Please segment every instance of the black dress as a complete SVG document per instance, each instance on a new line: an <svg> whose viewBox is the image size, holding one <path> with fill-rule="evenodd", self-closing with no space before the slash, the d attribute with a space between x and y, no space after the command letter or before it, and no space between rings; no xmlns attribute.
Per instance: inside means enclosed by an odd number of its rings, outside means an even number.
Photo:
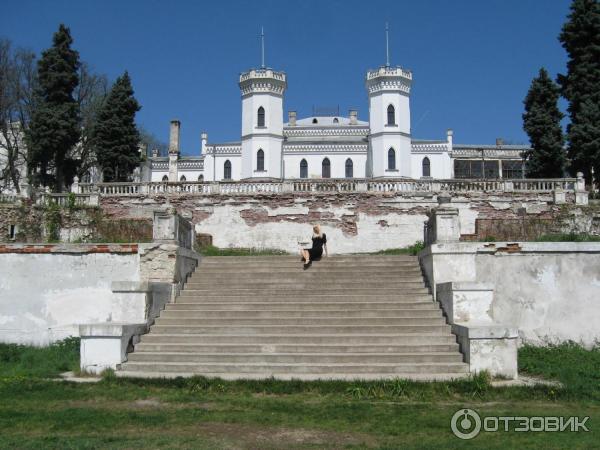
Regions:
<svg viewBox="0 0 600 450"><path fill-rule="evenodd" d="M312 237L312 248L308 249L309 254L310 256L310 260L318 260L321 258L323 251L323 246L327 243L327 239L325 234L323 233L321 237Z"/></svg>

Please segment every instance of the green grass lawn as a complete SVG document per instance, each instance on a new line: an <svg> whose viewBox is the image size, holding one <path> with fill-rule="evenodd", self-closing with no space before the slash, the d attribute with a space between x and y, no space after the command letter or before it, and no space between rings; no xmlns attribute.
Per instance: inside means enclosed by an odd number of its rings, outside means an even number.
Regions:
<svg viewBox="0 0 600 450"><path fill-rule="evenodd" d="M36 351L49 353L49 358L32 357L31 349L0 346L0 448L249 448L253 449L326 448L432 449L439 448L514 449L599 448L598 425L600 421L600 348L589 351L573 345L566 345L542 349L526 347L520 351L520 370L561 381L565 387L557 388L552 386L493 388L485 375L462 381L433 383L421 383L398 380L383 382L327 382L237 381L209 380L202 377L170 380L125 380L109 375L97 384L80 384L46 379L77 360L77 352L73 345L62 345L63 359L55 357L56 348ZM482 433L471 441L461 441L450 432L450 420L455 411L466 407L473 408L483 416L499 415L508 416L589 416L587 433Z"/></svg>

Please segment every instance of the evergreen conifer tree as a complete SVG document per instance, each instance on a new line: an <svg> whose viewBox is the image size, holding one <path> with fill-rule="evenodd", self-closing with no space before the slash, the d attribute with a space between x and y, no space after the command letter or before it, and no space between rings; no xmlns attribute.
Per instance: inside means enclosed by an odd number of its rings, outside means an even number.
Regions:
<svg viewBox="0 0 600 450"><path fill-rule="evenodd" d="M539 76L534 78L524 101L525 109L523 116L524 129L528 135L531 143L532 149L527 152L526 172L528 177L535 178L563 178L566 160L566 155L563 148L564 140L560 123L563 116L558 107L559 89L543 67L539 72Z"/></svg>
<svg viewBox="0 0 600 450"><path fill-rule="evenodd" d="M594 166L595 173L600 175L600 2L596 0L574 0L571 6L571 12L559 38L568 55L567 75L560 75L558 80L561 86L563 95L569 102L568 110L571 121L567 128L567 137L569 144L569 153L572 163L572 172L582 171L589 182L591 169Z"/></svg>
<svg viewBox="0 0 600 450"><path fill-rule="evenodd" d="M71 48L73 41L68 28L61 24L53 37L53 46L43 52L38 64L38 87L35 93L31 121L26 136L30 162L29 171L33 184L53 185L55 191L61 192L65 184L65 170L73 163L68 158L70 152L80 139L80 128L79 107L73 96L74 91L78 84L79 53Z"/></svg>
<svg viewBox="0 0 600 450"><path fill-rule="evenodd" d="M134 97L134 93L129 75L126 71L122 76L117 79L112 87L99 112L93 138L97 159L103 174L104 181L128 181L134 170L140 162L139 146L140 136L135 123L135 113L141 109L137 101Z"/></svg>

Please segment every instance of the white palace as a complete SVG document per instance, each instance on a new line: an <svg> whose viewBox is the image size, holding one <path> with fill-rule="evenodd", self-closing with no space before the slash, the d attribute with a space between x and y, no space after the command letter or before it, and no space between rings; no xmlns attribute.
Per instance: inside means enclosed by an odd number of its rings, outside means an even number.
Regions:
<svg viewBox="0 0 600 450"><path fill-rule="evenodd" d="M295 111L288 111L288 122L283 122L283 102L287 84L286 73L267 68L253 69L241 74L239 80L242 103L242 120L241 139L235 142L209 143L207 133L202 133L200 154L196 156L182 156L179 143L180 122L175 120L171 123L168 157L161 157L155 150L142 169L142 181L160 182L250 180L374 178L435 179L470 178L504 178L508 179L523 178L523 152L529 147L521 145L504 145L501 139L496 139L496 145L454 145L452 130L448 130L446 140L415 140L411 135L410 94L413 74L409 71L388 65L366 72L365 85L369 100L369 121L358 120L357 110L350 110L347 118L337 115L318 115L298 119Z"/></svg>

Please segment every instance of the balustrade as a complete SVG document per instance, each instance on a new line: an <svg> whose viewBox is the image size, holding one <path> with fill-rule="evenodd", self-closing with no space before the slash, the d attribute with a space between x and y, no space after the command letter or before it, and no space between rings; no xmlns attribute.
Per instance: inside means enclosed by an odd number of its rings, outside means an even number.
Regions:
<svg viewBox="0 0 600 450"><path fill-rule="evenodd" d="M361 179L336 179L294 180L278 182L239 181L231 182L168 182L79 184L78 194L98 194L102 196L116 196L181 194L204 195L219 194L230 195L273 194L292 192L370 192L374 193L399 192L405 193L418 192L517 192L548 193L558 190L573 192L578 188L578 180L574 178L562 179L524 179L506 180L502 179L486 180L481 179L425 180L403 180L383 179L379 180Z"/></svg>

